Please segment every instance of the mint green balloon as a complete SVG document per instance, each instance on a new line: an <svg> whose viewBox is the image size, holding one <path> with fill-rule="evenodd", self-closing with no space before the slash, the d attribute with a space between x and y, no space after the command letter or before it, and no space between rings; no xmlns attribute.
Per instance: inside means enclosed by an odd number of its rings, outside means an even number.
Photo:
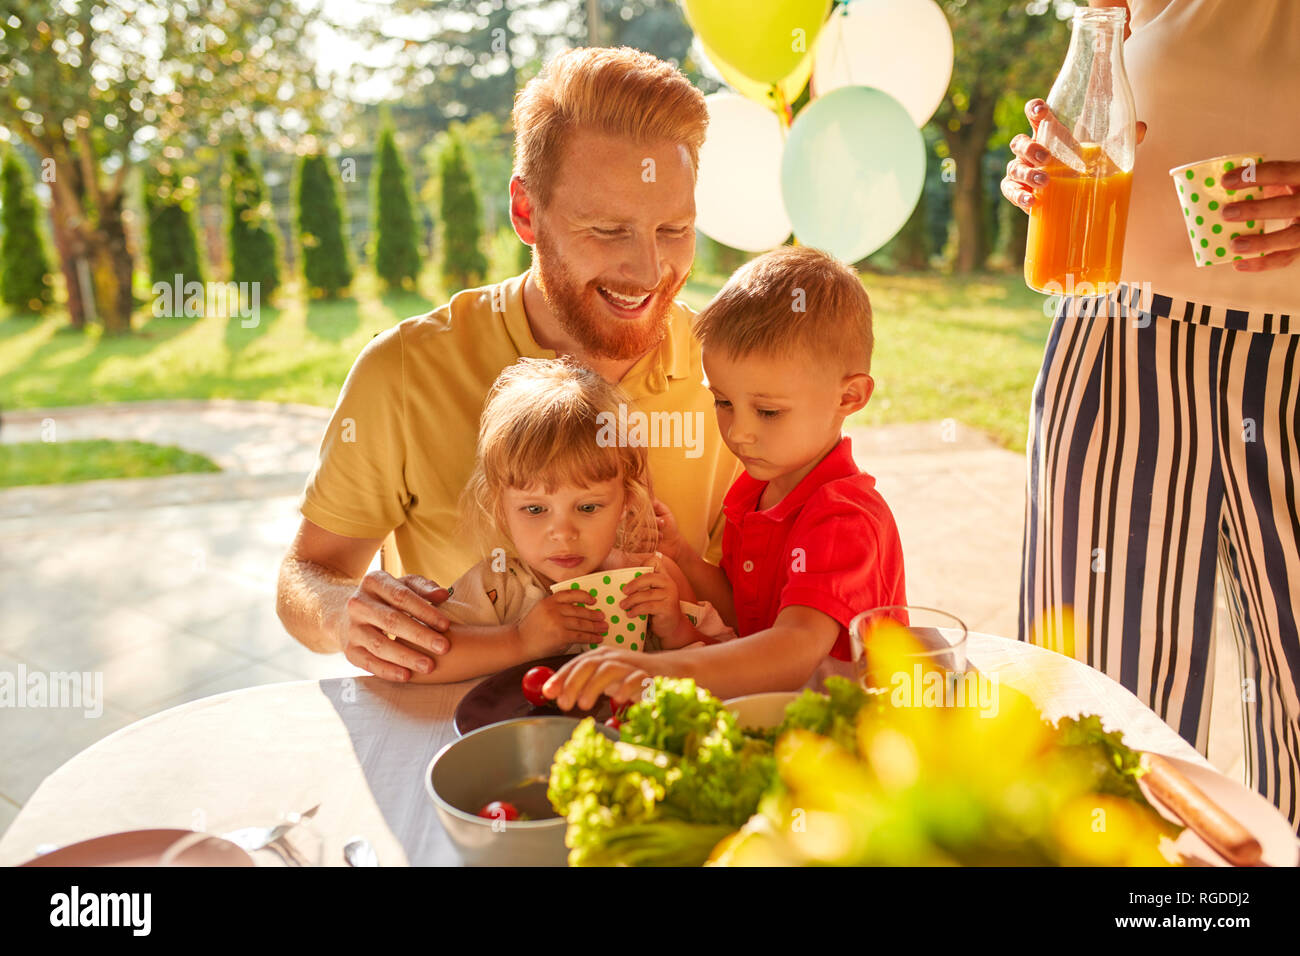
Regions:
<svg viewBox="0 0 1300 956"><path fill-rule="evenodd" d="M926 166L924 139L907 110L893 96L872 87L846 86L817 99L799 113L790 129L782 159L781 180L785 207L798 242L823 250L851 264L884 246L906 223L921 196Z"/></svg>
<svg viewBox="0 0 1300 956"><path fill-rule="evenodd" d="M778 84L796 70L809 52L827 19L833 0L685 0L681 0L688 22L701 41L726 64L745 77L765 85Z"/></svg>

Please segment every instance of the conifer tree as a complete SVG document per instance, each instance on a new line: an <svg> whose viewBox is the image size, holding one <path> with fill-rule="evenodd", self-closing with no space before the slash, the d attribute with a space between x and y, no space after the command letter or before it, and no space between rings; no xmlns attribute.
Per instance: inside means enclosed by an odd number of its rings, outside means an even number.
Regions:
<svg viewBox="0 0 1300 956"><path fill-rule="evenodd" d="M6 149L0 174L3 183L0 192L3 203L3 241L0 247L0 298L17 310L38 313L50 304L52 293L49 256L38 225L41 210L33 191L29 174L22 160L13 149Z"/></svg>
<svg viewBox="0 0 1300 956"><path fill-rule="evenodd" d="M144 202L146 215L147 255L151 283L174 283L176 274L182 275L182 283L204 282L194 219L194 206L197 195L197 184L192 177L184 177L172 166L164 164L150 168L146 175L144 187Z"/></svg>
<svg viewBox="0 0 1300 956"><path fill-rule="evenodd" d="M375 272L388 286L397 286L416 279L420 266L420 259L417 227L409 177L406 166L396 146L393 129L387 125L380 134L377 162L373 174L374 243L373 260Z"/></svg>
<svg viewBox="0 0 1300 956"><path fill-rule="evenodd" d="M230 150L227 174L231 282L260 282L259 296L264 304L280 284L278 244L274 230L272 211L267 189L257 166L253 163L245 145L241 141Z"/></svg>
<svg viewBox="0 0 1300 956"><path fill-rule="evenodd" d="M322 290L327 297L334 297L351 283L353 276L353 264L344 238L345 228L337 184L331 172L331 163L322 153L303 156L299 166L295 199L296 211L295 220L304 277L309 288Z"/></svg>
<svg viewBox="0 0 1300 956"><path fill-rule="evenodd" d="M476 186L468 164L463 142L453 128L438 158L441 199L440 217L442 224L441 273L450 293L480 284L487 270L487 260L480 246L482 230L482 209Z"/></svg>

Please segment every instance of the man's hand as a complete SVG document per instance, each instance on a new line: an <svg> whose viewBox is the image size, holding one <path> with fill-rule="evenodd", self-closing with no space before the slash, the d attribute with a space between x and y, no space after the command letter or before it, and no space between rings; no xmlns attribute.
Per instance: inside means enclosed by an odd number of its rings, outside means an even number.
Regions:
<svg viewBox="0 0 1300 956"><path fill-rule="evenodd" d="M1233 263L1235 270L1245 272L1260 272L1289 266L1300 257L1300 161L1269 161L1253 165L1251 182L1245 179L1246 167L1238 167L1225 174L1221 181L1224 187L1235 190L1257 185L1265 187L1265 192L1274 194L1267 198L1229 203L1223 207L1223 218L1234 221L1265 220L1291 220L1288 227L1260 236L1244 236L1231 240L1232 251L1239 254L1267 253L1257 258L1245 259Z"/></svg>
<svg viewBox="0 0 1300 956"><path fill-rule="evenodd" d="M655 570L636 578L624 586L624 597L618 605L630 615L650 615L650 629L662 639L671 642L683 627L690 627L689 623L681 609L679 589L672 577L660 566L661 558L655 555Z"/></svg>
<svg viewBox="0 0 1300 956"><path fill-rule="evenodd" d="M593 608L583 606L596 600L588 590L568 589L547 596L532 609L519 624L520 637L530 658L540 657L564 652L573 643L601 643L608 626L603 614Z"/></svg>
<svg viewBox="0 0 1300 956"><path fill-rule="evenodd" d="M663 655L652 655L609 647L603 647L579 654L561 668L543 685L542 692L564 710L572 709L575 705L584 710L592 710L603 693L618 703L639 698L645 683L651 680L654 673L676 676L663 666Z"/></svg>
<svg viewBox="0 0 1300 956"><path fill-rule="evenodd" d="M409 681L413 672L430 673L437 666L433 656L445 653L451 645L445 635L450 620L434 606L448 599L448 592L428 579L412 574L398 579L380 569L367 574L345 604L346 619L340 625L339 637L342 651L350 663L383 679L400 682Z"/></svg>

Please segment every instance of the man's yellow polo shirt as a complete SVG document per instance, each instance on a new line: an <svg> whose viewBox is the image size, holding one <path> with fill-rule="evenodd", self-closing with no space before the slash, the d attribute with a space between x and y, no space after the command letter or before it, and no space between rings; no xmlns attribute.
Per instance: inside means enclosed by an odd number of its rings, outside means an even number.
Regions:
<svg viewBox="0 0 1300 956"><path fill-rule="evenodd" d="M448 585L482 558L458 533L458 498L473 469L481 410L497 374L521 357L555 358L556 352L541 348L533 339L523 304L524 273L493 286L463 291L429 314L407 319L375 337L363 350L348 375L322 443L319 461L307 484L300 509L306 519L327 530L346 537L381 538L393 531L402 569ZM619 384L646 417L677 411L693 431L659 429L659 443L647 448L655 494L671 508L686 542L716 562L720 557L723 497L742 469L718 433L711 392L704 387L700 345L690 332L691 311L678 301L670 311L670 326L662 342L633 366Z"/></svg>

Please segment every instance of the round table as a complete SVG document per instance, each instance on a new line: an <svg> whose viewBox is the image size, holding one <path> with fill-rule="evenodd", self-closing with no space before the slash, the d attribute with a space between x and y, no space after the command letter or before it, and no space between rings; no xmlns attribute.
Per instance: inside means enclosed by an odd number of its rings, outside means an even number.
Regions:
<svg viewBox="0 0 1300 956"><path fill-rule="evenodd" d="M0 840L0 865L15 865L33 857L40 845L63 845L116 831L171 827L202 829L214 833L278 822L286 813L320 805L313 823L323 842L322 859L326 865L344 865L342 846L358 834L371 841L381 865L460 865L460 859L442 829L422 779L432 755L457 735L451 721L457 703L478 681L444 685L403 685L368 677L280 683L217 695L164 711L119 730L74 757L44 780ZM977 670L1029 695L1049 719L1096 712L1109 729L1123 728L1127 745L1209 766L1200 754L1126 689L1083 663L1032 645L973 632L968 639L968 659Z"/></svg>

